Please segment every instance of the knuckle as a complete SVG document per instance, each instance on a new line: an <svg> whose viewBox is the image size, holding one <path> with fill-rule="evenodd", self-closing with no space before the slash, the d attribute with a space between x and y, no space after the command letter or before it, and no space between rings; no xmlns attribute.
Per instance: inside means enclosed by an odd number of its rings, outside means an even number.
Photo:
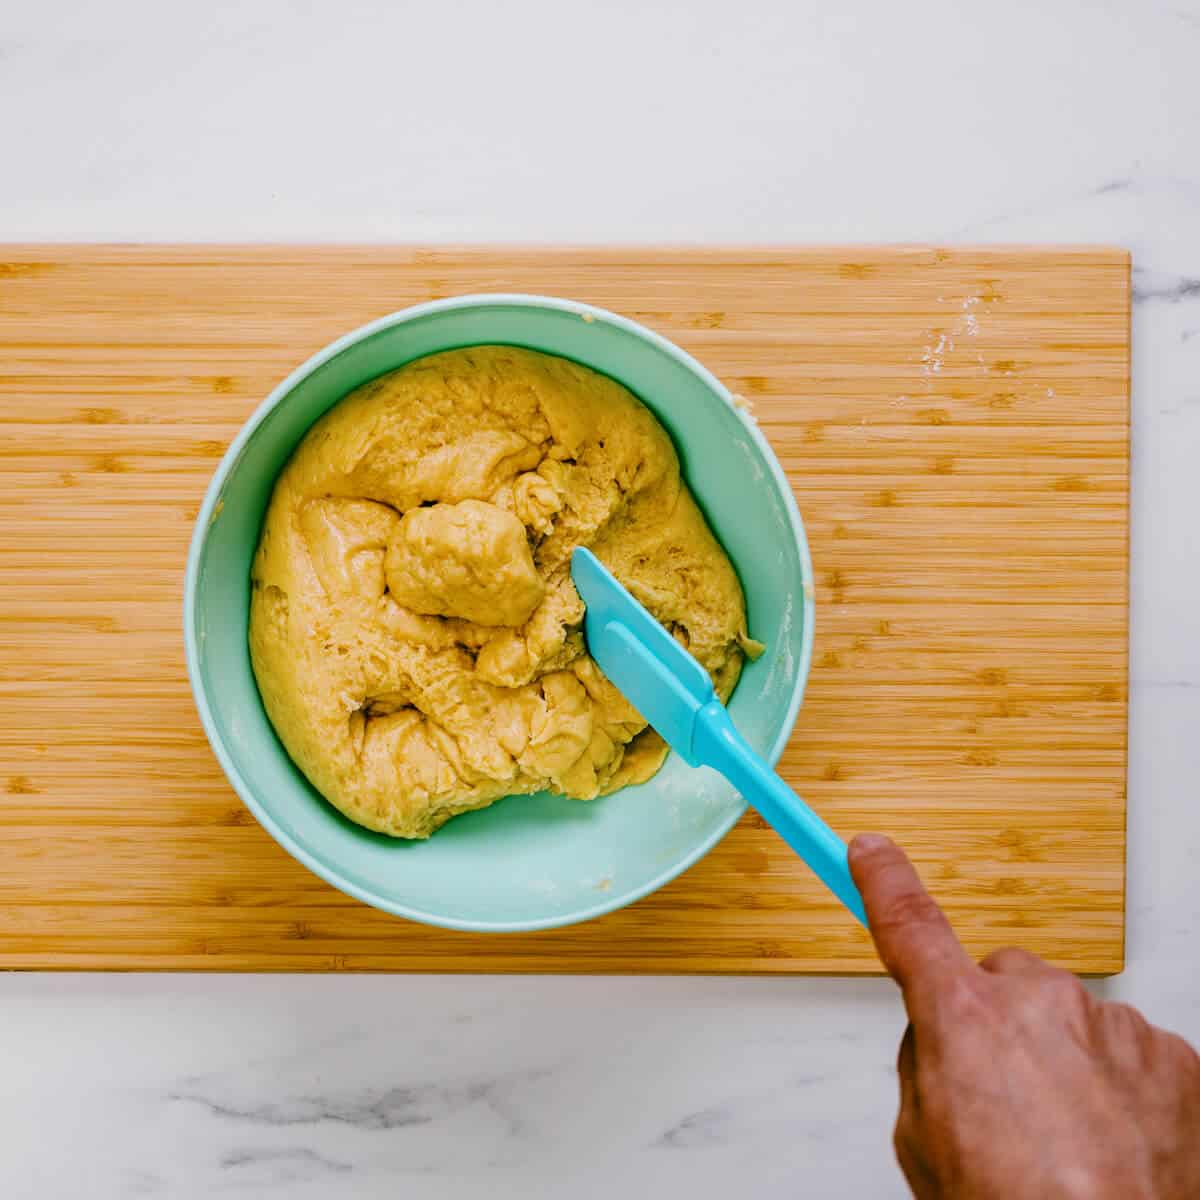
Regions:
<svg viewBox="0 0 1200 1200"><path fill-rule="evenodd" d="M939 991L937 999L937 1010L940 1021L951 1028L973 1020L979 1015L984 1005L984 1000L974 977L967 975L957 975L948 979Z"/></svg>
<svg viewBox="0 0 1200 1200"><path fill-rule="evenodd" d="M1129 1035L1138 1036L1148 1031L1149 1026L1139 1012L1127 1004L1120 1002L1109 1002L1100 1007L1103 1019L1111 1032L1124 1036Z"/></svg>
<svg viewBox="0 0 1200 1200"><path fill-rule="evenodd" d="M1021 989L1017 997L1018 1009L1027 1021L1036 1022L1051 1016L1064 1022L1080 1036L1084 1035L1090 1023L1089 1010L1092 1002L1087 992L1079 981L1067 971L1048 968L1045 973L1028 979L1020 979L1013 984Z"/></svg>
<svg viewBox="0 0 1200 1200"><path fill-rule="evenodd" d="M1180 1064L1200 1078L1200 1055L1184 1038L1174 1033L1166 1033L1165 1037L1171 1054L1179 1060Z"/></svg>
<svg viewBox="0 0 1200 1200"><path fill-rule="evenodd" d="M1189 1094L1194 1093L1196 1102L1200 1104L1200 1056L1187 1041L1178 1035L1153 1026L1135 1009L1122 1005L1116 1007L1128 1009L1128 1015L1111 1018L1124 1022L1124 1041L1139 1047L1143 1062L1163 1073Z"/></svg>
<svg viewBox="0 0 1200 1200"><path fill-rule="evenodd" d="M1069 1008L1078 1008L1086 1006L1088 999L1088 994L1079 981L1068 972L1056 969L1050 969L1041 980L1039 985L1046 999L1054 1005Z"/></svg>
<svg viewBox="0 0 1200 1200"><path fill-rule="evenodd" d="M913 1190L917 1194L918 1184L924 1176L924 1156L917 1134L911 1125L901 1119L897 1123L893 1132L892 1145L896 1160Z"/></svg>
<svg viewBox="0 0 1200 1200"><path fill-rule="evenodd" d="M1041 961L1025 950L1014 946L1007 946L996 950L988 954L980 963L981 967L994 973L1005 973L1011 971L1025 970Z"/></svg>
<svg viewBox="0 0 1200 1200"><path fill-rule="evenodd" d="M891 897L883 906L877 918L877 923L887 929L899 929L915 925L927 925L936 922L940 916L940 911L931 897L925 891L905 891Z"/></svg>
<svg viewBox="0 0 1200 1200"><path fill-rule="evenodd" d="M902 1108L894 1126L892 1137L892 1143L898 1157L902 1158L915 1156L916 1146L916 1135L914 1123L906 1110Z"/></svg>
<svg viewBox="0 0 1200 1200"><path fill-rule="evenodd" d="M1200 1111L1200 1056L1192 1046L1181 1037L1175 1034L1168 1034L1169 1052L1188 1090L1194 1093L1194 1101Z"/></svg>

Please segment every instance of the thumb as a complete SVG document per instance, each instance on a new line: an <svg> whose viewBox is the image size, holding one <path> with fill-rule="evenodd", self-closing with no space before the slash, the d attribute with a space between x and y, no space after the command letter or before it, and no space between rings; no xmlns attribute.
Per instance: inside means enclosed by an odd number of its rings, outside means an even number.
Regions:
<svg viewBox="0 0 1200 1200"><path fill-rule="evenodd" d="M860 834L849 846L849 866L866 908L870 932L883 965L901 987L910 1015L946 976L972 968L974 964L960 944L943 912L926 890L910 860L900 848L888 838L874 834Z"/></svg>

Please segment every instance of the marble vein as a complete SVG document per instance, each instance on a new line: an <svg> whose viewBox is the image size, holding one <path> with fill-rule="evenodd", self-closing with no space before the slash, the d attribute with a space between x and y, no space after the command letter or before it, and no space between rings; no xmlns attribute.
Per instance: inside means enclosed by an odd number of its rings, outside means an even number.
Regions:
<svg viewBox="0 0 1200 1200"><path fill-rule="evenodd" d="M1177 304L1187 301L1200 300L1200 276L1153 271L1136 266L1132 269L1134 281L1132 295L1135 304L1153 301L1161 301L1171 304Z"/></svg>
<svg viewBox="0 0 1200 1200"><path fill-rule="evenodd" d="M306 1126L335 1123L377 1131L427 1124L466 1104L472 1103L486 1095L485 1085L456 1092L436 1084L422 1087L398 1087L347 1097L300 1096L257 1104L233 1104L195 1093L171 1093L168 1100L201 1105L215 1116L249 1124L273 1127Z"/></svg>
<svg viewBox="0 0 1200 1200"><path fill-rule="evenodd" d="M441 1122L473 1106L481 1105L491 1113L510 1137L520 1135L525 1124L512 1097L514 1089L543 1077L543 1071L522 1071L511 1076L457 1084L431 1082L324 1095L311 1093L278 1096L263 1102L238 1102L197 1086L168 1093L168 1102L198 1106L218 1118L247 1125L269 1128L309 1127L339 1125L372 1132L392 1131Z"/></svg>
<svg viewBox="0 0 1200 1200"><path fill-rule="evenodd" d="M653 1142L652 1146L670 1149L690 1149L700 1146L710 1146L727 1140L731 1123L731 1113L727 1108L713 1107L696 1111L685 1116L667 1129Z"/></svg>
<svg viewBox="0 0 1200 1200"><path fill-rule="evenodd" d="M300 1147L279 1149L264 1147L242 1147L230 1151L221 1157L219 1164L220 1168L227 1171L251 1167L269 1166L277 1181L289 1180L297 1178L312 1178L318 1175L338 1175L348 1173L354 1169L352 1164L327 1157L310 1148Z"/></svg>

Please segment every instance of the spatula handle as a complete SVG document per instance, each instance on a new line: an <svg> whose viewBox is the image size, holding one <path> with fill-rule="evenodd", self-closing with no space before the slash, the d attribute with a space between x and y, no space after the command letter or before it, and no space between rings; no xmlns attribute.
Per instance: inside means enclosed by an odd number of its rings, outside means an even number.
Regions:
<svg viewBox="0 0 1200 1200"><path fill-rule="evenodd" d="M694 727L692 749L696 760L718 771L728 779L861 923L867 924L862 900L849 872L846 845L838 836L750 747L735 727L723 705L714 699L699 710Z"/></svg>

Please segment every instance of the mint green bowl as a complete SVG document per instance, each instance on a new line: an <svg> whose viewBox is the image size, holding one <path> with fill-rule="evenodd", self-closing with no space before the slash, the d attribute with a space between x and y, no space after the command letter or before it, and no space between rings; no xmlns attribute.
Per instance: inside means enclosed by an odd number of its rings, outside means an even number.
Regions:
<svg viewBox="0 0 1200 1200"><path fill-rule="evenodd" d="M692 770L675 754L652 781L588 803L547 795L510 797L484 810L457 817L426 842L400 842L353 825L322 798L290 760L263 711L247 646L250 565L267 503L278 472L310 426L339 399L370 379L429 353L476 344L507 343L567 357L619 380L646 403L674 438L688 483L739 572L747 596L750 632L767 646L764 656L746 668L729 707L735 721L757 751L776 762L795 723L810 665L813 623L811 563L800 516L783 472L763 435L714 376L672 343L630 320L580 303L537 296L479 294L419 305L366 324L318 353L275 388L239 433L216 471L197 520L187 565L184 620L188 667L200 717L218 760L246 806L281 845L320 877L362 901L406 918L459 929L483 931L536 930L586 920L622 907L652 892L698 860L733 826L746 805L728 784L708 770Z"/></svg>

